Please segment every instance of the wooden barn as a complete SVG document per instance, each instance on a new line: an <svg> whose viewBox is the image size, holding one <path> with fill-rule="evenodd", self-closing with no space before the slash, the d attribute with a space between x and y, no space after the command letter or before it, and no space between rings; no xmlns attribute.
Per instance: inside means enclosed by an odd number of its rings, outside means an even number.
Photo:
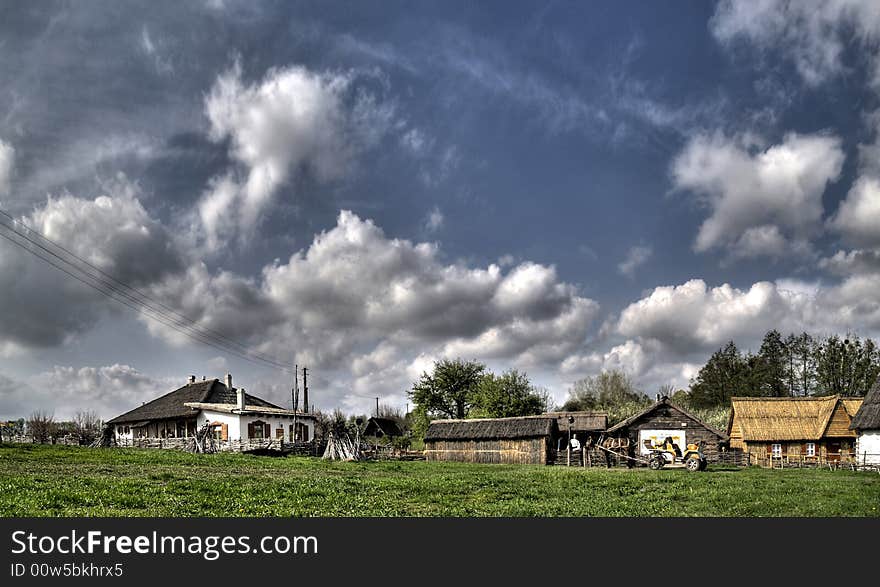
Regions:
<svg viewBox="0 0 880 587"><path fill-rule="evenodd" d="M655 444L660 444L665 438L670 437L684 450L687 444L702 441L704 455L709 462L718 462L722 452L726 450L728 439L727 435L711 427L679 407L671 403L668 397L664 396L646 409L608 429L606 435L618 446L627 446L630 457L641 457L647 455L648 451L644 445L644 440L650 440Z"/></svg>
<svg viewBox="0 0 880 587"><path fill-rule="evenodd" d="M376 439L386 438L391 439L403 436L403 432L396 420L390 418L376 417L371 417L367 422L363 434L364 436L378 438Z"/></svg>
<svg viewBox="0 0 880 587"><path fill-rule="evenodd" d="M855 449L856 432L850 428L853 418L864 401L860 398L845 398L837 395L816 397L790 398L737 397L731 398L731 413L728 425L731 449L749 454L752 462L764 466L807 465L852 460Z"/></svg>
<svg viewBox="0 0 880 587"><path fill-rule="evenodd" d="M544 416L487 419L435 420L431 422L425 434L425 456L427 461L453 461L481 463L528 464L549 464L555 456L553 443L557 429L556 418Z"/></svg>
<svg viewBox="0 0 880 587"><path fill-rule="evenodd" d="M866 396L851 422L850 429L857 433L856 446L856 457L858 462L865 465L880 465L880 377Z"/></svg>

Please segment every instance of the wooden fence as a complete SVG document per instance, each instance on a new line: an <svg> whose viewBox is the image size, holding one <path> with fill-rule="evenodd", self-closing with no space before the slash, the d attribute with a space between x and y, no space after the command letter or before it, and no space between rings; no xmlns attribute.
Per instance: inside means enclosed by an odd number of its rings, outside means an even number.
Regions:
<svg viewBox="0 0 880 587"><path fill-rule="evenodd" d="M783 469L788 468L827 468L833 470L841 469L850 470L875 470L880 471L880 455L869 453L854 454L850 452L842 453L828 453L824 455L809 456L803 455L786 455L774 456L752 455L752 460L755 465L767 468Z"/></svg>

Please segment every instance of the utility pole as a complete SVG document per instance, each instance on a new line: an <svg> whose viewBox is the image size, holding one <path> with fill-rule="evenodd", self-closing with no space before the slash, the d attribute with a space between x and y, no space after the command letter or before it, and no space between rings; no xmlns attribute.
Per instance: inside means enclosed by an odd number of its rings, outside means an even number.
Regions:
<svg viewBox="0 0 880 587"><path fill-rule="evenodd" d="M309 400L308 395L307 374L308 370L307 367L303 367L302 372L303 370L303 411L307 414L309 411Z"/></svg>
<svg viewBox="0 0 880 587"><path fill-rule="evenodd" d="M379 409L379 397L376 397L376 417L378 418L380 414Z"/></svg>
<svg viewBox="0 0 880 587"><path fill-rule="evenodd" d="M291 441L295 444L299 438L297 418L298 400L298 365L295 364L293 396L293 409L294 413L293 424L293 431Z"/></svg>

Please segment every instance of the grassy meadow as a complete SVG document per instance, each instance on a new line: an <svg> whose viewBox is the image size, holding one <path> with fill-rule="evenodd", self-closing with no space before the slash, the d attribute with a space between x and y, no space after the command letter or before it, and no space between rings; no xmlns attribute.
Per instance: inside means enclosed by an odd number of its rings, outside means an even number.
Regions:
<svg viewBox="0 0 880 587"><path fill-rule="evenodd" d="M78 447L0 444L0 516L561 516L880 516L880 474L867 472L816 470L768 470L710 466L707 473L670 470L587 469L559 467L413 462L330 462L304 457L273 458L234 454L196 455L181 452L140 449L98 449Z"/></svg>

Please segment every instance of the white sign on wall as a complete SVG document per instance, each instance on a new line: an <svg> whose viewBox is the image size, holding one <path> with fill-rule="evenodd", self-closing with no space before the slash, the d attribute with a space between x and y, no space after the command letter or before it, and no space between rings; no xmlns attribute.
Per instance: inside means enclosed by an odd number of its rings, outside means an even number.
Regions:
<svg viewBox="0 0 880 587"><path fill-rule="evenodd" d="M639 430L639 443L640 455L646 455L650 452L645 446L644 440L650 440L652 445L659 445L663 444L666 438L671 437L674 444L677 444L683 455L687 447L685 430L670 430ZM670 455L666 455L668 461Z"/></svg>

